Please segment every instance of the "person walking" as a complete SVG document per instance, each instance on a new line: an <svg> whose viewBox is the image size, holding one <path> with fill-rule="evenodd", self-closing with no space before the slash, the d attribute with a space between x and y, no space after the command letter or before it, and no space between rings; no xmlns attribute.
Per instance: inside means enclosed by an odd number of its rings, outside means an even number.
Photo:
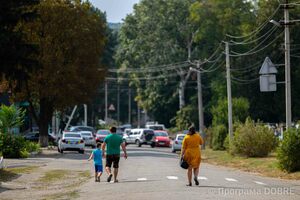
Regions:
<svg viewBox="0 0 300 200"><path fill-rule="evenodd" d="M102 145L102 156L105 157L106 157L106 168L105 168L108 175L107 182L110 182L112 178L113 175L114 177L114 181L115 183L118 182L117 176L118 174L119 163L120 157L120 146L121 146L124 153L124 158L127 159L127 155L125 143L123 143L123 139L118 135L116 133L116 127L111 127L110 130L111 134L107 136L106 137ZM111 166L113 165L114 170L112 176L111 170ZM107 145L106 156L105 153L105 149Z"/></svg>
<svg viewBox="0 0 300 200"><path fill-rule="evenodd" d="M188 182L187 186L192 186L192 172L194 172L194 180L196 185L199 185L198 177L200 164L201 160L201 153L199 145L203 145L203 140L200 135L201 134L196 133L195 128L194 126L190 126L188 131L189 131L185 137L184 138L182 144L181 157L187 162L189 166L187 172Z"/></svg>
<svg viewBox="0 0 300 200"><path fill-rule="evenodd" d="M97 145L97 148L94 150L92 152L88 160L89 162L92 159L94 159L95 173L95 182L100 182L100 178L103 172L102 156L101 145L99 142Z"/></svg>

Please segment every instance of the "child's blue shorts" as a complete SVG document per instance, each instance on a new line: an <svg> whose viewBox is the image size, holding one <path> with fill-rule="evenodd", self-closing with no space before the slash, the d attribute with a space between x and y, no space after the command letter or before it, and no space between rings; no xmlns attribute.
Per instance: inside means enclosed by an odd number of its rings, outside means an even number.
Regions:
<svg viewBox="0 0 300 200"><path fill-rule="evenodd" d="M95 172L99 173L97 172L103 172L103 166L101 165L95 165Z"/></svg>

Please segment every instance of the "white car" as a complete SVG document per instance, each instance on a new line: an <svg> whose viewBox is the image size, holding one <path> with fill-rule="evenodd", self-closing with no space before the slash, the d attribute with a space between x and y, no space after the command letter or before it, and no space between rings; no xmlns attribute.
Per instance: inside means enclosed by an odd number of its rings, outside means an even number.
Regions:
<svg viewBox="0 0 300 200"><path fill-rule="evenodd" d="M181 151L182 143L183 140L186 134L177 134L175 139L172 144L172 152L175 153L177 152L175 151Z"/></svg>
<svg viewBox="0 0 300 200"><path fill-rule="evenodd" d="M83 139L80 133L78 132L64 132L62 136L59 140L58 145L58 152L62 153L65 151L77 151L82 154L84 154L84 150L85 144Z"/></svg>
<svg viewBox="0 0 300 200"><path fill-rule="evenodd" d="M96 147L96 141L94 137L92 132L90 131L80 131L80 133L84 141L85 145L86 146L90 146L94 148Z"/></svg>
<svg viewBox="0 0 300 200"><path fill-rule="evenodd" d="M126 145L129 144L136 144L139 148L140 146L141 148L142 144L147 144L151 146L151 147L155 147L155 143L154 138L155 137L154 132L152 129L131 129L131 131L129 134L125 134L123 137L123 141L124 141Z"/></svg>

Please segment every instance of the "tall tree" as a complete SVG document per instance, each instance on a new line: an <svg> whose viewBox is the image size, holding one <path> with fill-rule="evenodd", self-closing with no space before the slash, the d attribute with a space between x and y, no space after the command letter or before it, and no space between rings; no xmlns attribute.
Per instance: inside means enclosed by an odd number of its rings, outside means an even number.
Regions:
<svg viewBox="0 0 300 200"><path fill-rule="evenodd" d="M8 0L10 1L1 0L0 7L0 60L1 62L0 79L4 77L9 80L14 79L14 80L18 79L20 83L20 81L26 78L24 71L27 70L31 70L37 64L32 58L32 54L36 53L36 48L34 45L24 41L23 34L21 30L16 25L21 21L28 21L33 20L36 16L35 11L29 8L33 5L36 5L40 0Z"/></svg>
<svg viewBox="0 0 300 200"><path fill-rule="evenodd" d="M69 106L86 103L93 97L99 84L103 78L105 70L101 69L101 58L105 42L104 31L104 24L100 15L93 12L89 3L81 3L81 1L57 0L44 0L36 7L39 18L33 22L20 25L27 34L27 40L36 44L40 47L37 59L40 65L40 68L28 74L29 78L27 83L21 92L15 96L19 99L25 99L29 102L32 113L40 128L40 141L41 146L48 146L48 123L50 122L54 109L61 110Z"/></svg>

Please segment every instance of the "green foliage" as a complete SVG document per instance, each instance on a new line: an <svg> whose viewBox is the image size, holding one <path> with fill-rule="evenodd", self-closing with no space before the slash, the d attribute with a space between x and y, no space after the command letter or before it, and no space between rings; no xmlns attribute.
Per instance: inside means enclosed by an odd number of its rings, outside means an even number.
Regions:
<svg viewBox="0 0 300 200"><path fill-rule="evenodd" d="M264 157L268 155L272 150L274 150L277 145L277 141L273 131L262 125L257 125L251 118L247 118L246 122L243 124L239 124L234 133L234 137L232 142L230 143L229 148L230 146L230 151L232 154L236 154L243 155L249 157Z"/></svg>
<svg viewBox="0 0 300 200"><path fill-rule="evenodd" d="M25 143L25 147L26 151L30 153L33 152L39 152L41 151L40 146L39 144L34 142L26 141Z"/></svg>
<svg viewBox="0 0 300 200"><path fill-rule="evenodd" d="M213 129L210 127L209 127L204 131L206 134L206 140L205 141L206 145L207 145L211 148L213 148L213 141L212 143L213 139Z"/></svg>
<svg viewBox="0 0 300 200"><path fill-rule="evenodd" d="M279 161L279 167L284 170L288 172L300 171L300 167L300 129L299 129L292 128L285 132L284 133L284 137L282 142L279 148L278 147L278 152L277 157Z"/></svg>
<svg viewBox="0 0 300 200"><path fill-rule="evenodd" d="M24 138L20 136L16 136L11 134L0 134L0 148L2 152L4 158L23 158L28 156L28 152L26 150L26 142Z"/></svg>
<svg viewBox="0 0 300 200"><path fill-rule="evenodd" d="M198 118L197 117L197 112L195 112L195 108L193 106L189 105L190 106L187 106L178 111L177 112L177 116L171 120L176 122L176 127L180 130L187 130L190 125L192 124L196 124Z"/></svg>
<svg viewBox="0 0 300 200"><path fill-rule="evenodd" d="M232 99L233 117L233 122L244 122L248 115L249 103L247 99L245 98L234 98ZM222 124L227 126L228 122L228 104L226 99L221 99L223 100L219 100L216 106L213 106L211 111L213 116L213 125L217 125Z"/></svg>
<svg viewBox="0 0 300 200"><path fill-rule="evenodd" d="M11 133L12 129L12 128L21 126L22 125L24 120L25 110L20 109L22 108L17 108L17 107L13 105L9 106L3 105L0 108L0 133Z"/></svg>
<svg viewBox="0 0 300 200"><path fill-rule="evenodd" d="M224 125L221 124L221 125L214 126L212 130L213 131L212 146L213 150L223 150L225 149L224 144L225 139L227 135L228 134L227 129Z"/></svg>

